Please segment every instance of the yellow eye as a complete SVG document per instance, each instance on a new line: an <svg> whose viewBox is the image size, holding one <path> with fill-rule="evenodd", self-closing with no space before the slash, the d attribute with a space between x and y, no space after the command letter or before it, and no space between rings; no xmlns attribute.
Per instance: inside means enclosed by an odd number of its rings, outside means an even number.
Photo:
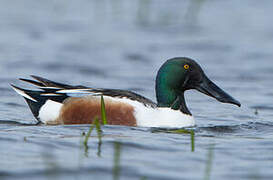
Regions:
<svg viewBox="0 0 273 180"><path fill-rule="evenodd" d="M185 70L189 69L189 65L187 64L185 64L184 67L184 69L187 69Z"/></svg>

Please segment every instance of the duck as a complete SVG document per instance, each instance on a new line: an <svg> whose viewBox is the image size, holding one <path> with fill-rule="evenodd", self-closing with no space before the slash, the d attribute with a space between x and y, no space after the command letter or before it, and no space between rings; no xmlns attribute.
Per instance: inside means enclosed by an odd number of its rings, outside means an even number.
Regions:
<svg viewBox="0 0 273 180"><path fill-rule="evenodd" d="M215 98L218 102L233 104L241 107L240 102L236 100L210 80L196 61L187 57L176 57L167 60L159 69L157 73L155 89L157 103L143 96L131 91L116 89L92 88L80 85L70 85L52 81L39 76L32 75L32 79L19 78L19 80L29 83L38 87L37 90L24 89L15 85L11 84L12 88L25 99L32 113L38 122L48 125L92 124L96 116L100 118L101 112L101 96L104 99L107 122L110 125L138 126L143 127L153 127L176 128L192 127L195 126L195 120L192 114L189 110L186 104L184 95L185 91L194 89L206 95Z"/></svg>

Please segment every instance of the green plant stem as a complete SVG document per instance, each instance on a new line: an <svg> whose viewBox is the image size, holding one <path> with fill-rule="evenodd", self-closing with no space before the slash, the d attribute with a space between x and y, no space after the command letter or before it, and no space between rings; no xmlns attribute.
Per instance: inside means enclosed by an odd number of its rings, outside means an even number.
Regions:
<svg viewBox="0 0 273 180"><path fill-rule="evenodd" d="M195 135L194 130L192 130L190 131L191 137L191 151L194 152L195 150Z"/></svg>
<svg viewBox="0 0 273 180"><path fill-rule="evenodd" d="M206 164L205 173L204 179L206 180L210 180L210 177L212 168L212 164L214 152L214 145L212 144L209 149L208 154L207 160Z"/></svg>
<svg viewBox="0 0 273 180"><path fill-rule="evenodd" d="M121 147L121 143L119 142L114 142L114 165L112 173L113 171L113 179L115 180L119 180L120 174L120 161Z"/></svg>
<svg viewBox="0 0 273 180"><path fill-rule="evenodd" d="M101 117L103 125L106 125L107 123L106 115L105 104L103 96L101 94Z"/></svg>
<svg viewBox="0 0 273 180"><path fill-rule="evenodd" d="M85 139L83 143L84 143L84 146L87 146L88 140L90 136L93 129L94 129L94 125L91 125L87 134L86 133Z"/></svg>

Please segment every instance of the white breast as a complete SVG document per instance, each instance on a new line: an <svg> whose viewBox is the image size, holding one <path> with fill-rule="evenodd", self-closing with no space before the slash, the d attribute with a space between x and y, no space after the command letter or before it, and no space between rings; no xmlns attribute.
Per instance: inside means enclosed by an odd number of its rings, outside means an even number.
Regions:
<svg viewBox="0 0 273 180"><path fill-rule="evenodd" d="M137 109L136 112L137 125L139 126L150 127L164 127L173 128L190 127L195 125L195 122L193 116L187 115L182 113L178 110L173 110L169 108L160 108L154 109L150 108L146 108L146 110L144 109Z"/></svg>
<svg viewBox="0 0 273 180"><path fill-rule="evenodd" d="M195 121L193 117L194 116L187 115L178 110L173 110L169 108L163 108L165 107L157 108L153 108L144 106L143 104L137 101L134 101L129 99L124 98L119 100L130 104L135 108L135 115L137 122L137 126L148 127L159 127L176 128L187 127L191 127L195 125Z"/></svg>

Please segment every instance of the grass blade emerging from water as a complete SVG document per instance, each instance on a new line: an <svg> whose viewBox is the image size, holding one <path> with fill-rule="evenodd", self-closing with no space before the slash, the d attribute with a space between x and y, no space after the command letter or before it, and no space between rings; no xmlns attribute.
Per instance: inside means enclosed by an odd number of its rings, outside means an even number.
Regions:
<svg viewBox="0 0 273 180"><path fill-rule="evenodd" d="M195 148L195 135L194 130L192 130L190 131L191 137L191 151L194 152Z"/></svg>
<svg viewBox="0 0 273 180"><path fill-rule="evenodd" d="M91 125L85 137L84 142L83 142L85 147L87 147L88 140L90 136L92 131L93 131L94 127L94 125Z"/></svg>
<svg viewBox="0 0 273 180"><path fill-rule="evenodd" d="M99 120L98 117L95 117L95 118L92 125L90 127L88 132L85 137L85 139L83 143L85 148L85 149L86 154L88 150L88 145L87 145L89 137L90 137L92 130L93 132L93 130L95 126L99 142L98 143L98 156L100 156L100 151L101 153L100 149L102 142L102 132L101 128L100 124L101 125ZM102 95L101 97L101 118L102 122L104 125L107 124L106 113L104 99Z"/></svg>
<svg viewBox="0 0 273 180"><path fill-rule="evenodd" d="M102 133L101 126L98 118L95 118L93 125L94 124L95 125L97 134L99 141L101 141Z"/></svg>
<svg viewBox="0 0 273 180"><path fill-rule="evenodd" d="M101 149L102 139L102 134L101 125L98 118L97 117L94 121L94 125L95 125L98 138L98 149L97 154L100 158L101 153Z"/></svg>
<svg viewBox="0 0 273 180"><path fill-rule="evenodd" d="M87 145L88 140L92 131L94 128L95 125L97 133L100 143L101 141L101 136L102 138L101 134L102 130L101 131L100 123L98 117L95 117L94 122L93 120L93 125L91 125L89 130L87 134L86 135L84 142L85 145ZM102 95L101 98L101 118L104 125L107 124L106 113L105 109L105 105L104 100Z"/></svg>
<svg viewBox="0 0 273 180"><path fill-rule="evenodd" d="M106 125L107 123L106 115L105 104L103 96L101 94L101 118L103 125Z"/></svg>
<svg viewBox="0 0 273 180"><path fill-rule="evenodd" d="M98 143L98 155L99 157L101 152L100 149L102 142L102 132L100 122L98 118L99 117L96 117L93 122L94 123L90 126L89 130L86 135L83 143L85 148L85 154L88 154L88 141L91 134L95 126L96 130L98 139L99 142Z"/></svg>
<svg viewBox="0 0 273 180"><path fill-rule="evenodd" d="M206 165L205 172L204 180L210 180L211 173L212 167L212 163L214 151L214 144L212 144L209 148L207 159Z"/></svg>
<svg viewBox="0 0 273 180"><path fill-rule="evenodd" d="M119 142L114 142L114 165L112 170L113 178L115 180L119 180L120 178L120 161L121 147L121 143Z"/></svg>

